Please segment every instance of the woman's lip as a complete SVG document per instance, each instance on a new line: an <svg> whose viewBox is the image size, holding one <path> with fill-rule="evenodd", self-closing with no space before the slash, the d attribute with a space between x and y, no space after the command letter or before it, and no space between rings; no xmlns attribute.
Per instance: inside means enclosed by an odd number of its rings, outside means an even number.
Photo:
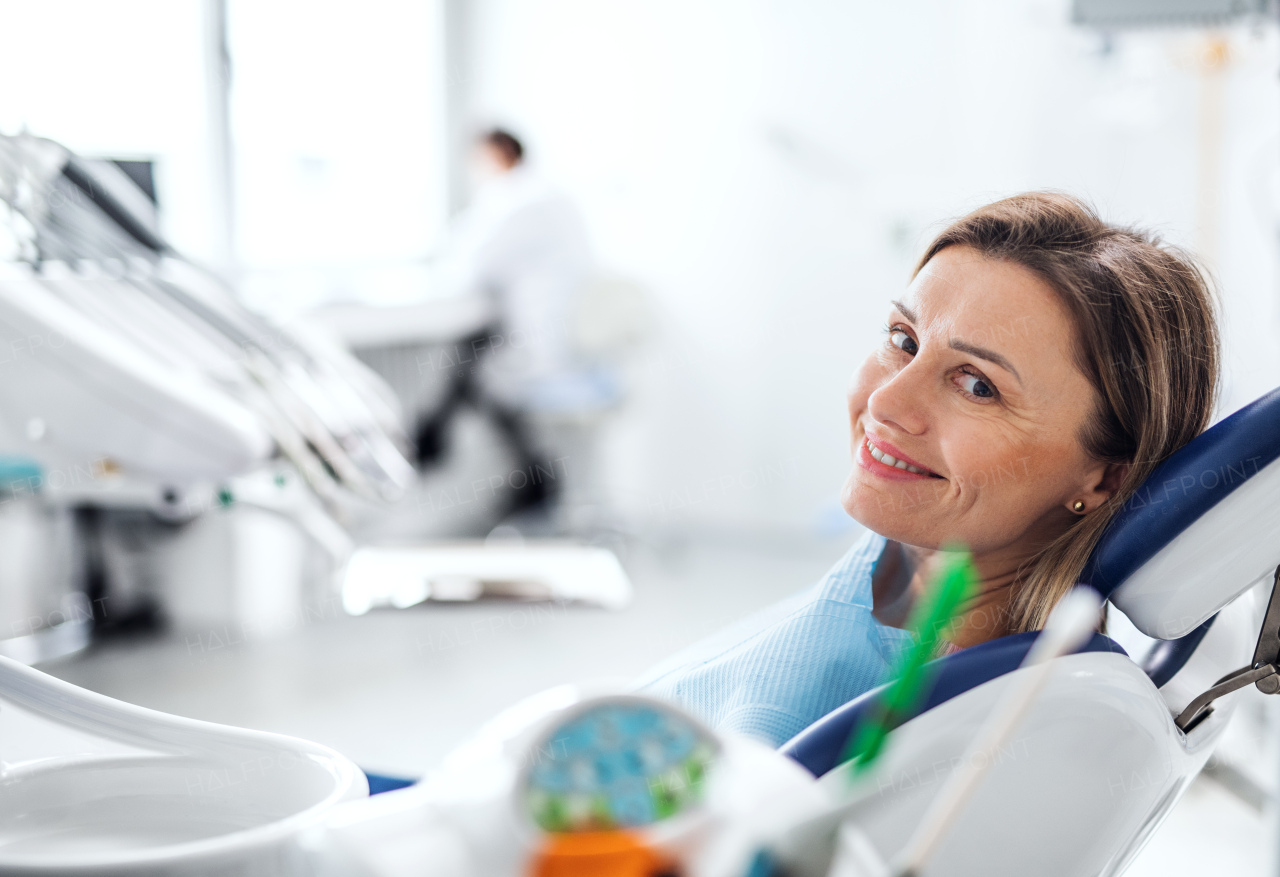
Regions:
<svg viewBox="0 0 1280 877"><path fill-rule="evenodd" d="M874 475L887 480L906 481L915 481L933 479L930 475L912 472L894 466L890 466L872 457L865 440L859 442L855 458L856 465Z"/></svg>
<svg viewBox="0 0 1280 877"><path fill-rule="evenodd" d="M907 464L922 470L924 474L916 477L941 477L926 466L903 454L898 448L883 440L874 434L864 433L864 439L861 444L864 450L866 449L866 442L869 441L881 451ZM881 465L887 468L896 470L896 467ZM905 473L913 476L917 473ZM871 457L868 449L867 456ZM897 470L905 472L907 470Z"/></svg>

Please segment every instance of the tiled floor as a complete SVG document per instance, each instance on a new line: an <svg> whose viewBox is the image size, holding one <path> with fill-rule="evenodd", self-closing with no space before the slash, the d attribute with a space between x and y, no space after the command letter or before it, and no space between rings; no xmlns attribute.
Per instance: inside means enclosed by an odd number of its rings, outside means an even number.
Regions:
<svg viewBox="0 0 1280 877"><path fill-rule="evenodd" d="M43 668L64 679L123 700L172 713L299 736L332 746L368 769L409 776L422 773L487 718L522 697L566 681L630 677L675 649L814 580L842 553L838 543L784 549L722 544L703 544L682 549L636 549L626 561L637 592L633 606L620 614L580 607L525 604L436 605L343 618L334 604L314 607L292 631L266 638L235 628L172 633L164 637L108 643L82 655ZM1209 779L1197 781L1128 874L1140 876L1270 873L1271 821Z"/></svg>

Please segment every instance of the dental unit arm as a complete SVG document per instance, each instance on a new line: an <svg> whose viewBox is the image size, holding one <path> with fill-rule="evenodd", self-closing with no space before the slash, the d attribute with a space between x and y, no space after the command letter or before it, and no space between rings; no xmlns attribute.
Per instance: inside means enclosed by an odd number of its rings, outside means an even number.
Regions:
<svg viewBox="0 0 1280 877"><path fill-rule="evenodd" d="M1213 701L1252 683L1262 693L1272 695L1280 693L1280 566L1273 575L1271 595L1265 612L1252 662L1222 677L1210 688L1191 701L1174 721L1182 732L1190 731L1212 711Z"/></svg>
<svg viewBox="0 0 1280 877"><path fill-rule="evenodd" d="M0 137L0 350L25 351L21 369L6 368L0 376L0 408L13 435L4 439L51 467L97 458L141 483L178 488L230 478L285 458L332 513L339 514L350 497L375 502L398 497L412 479L396 404L388 388L349 355L300 330L279 326L241 306L221 280L181 257L162 239L152 205L113 164L85 160L53 142L24 134Z"/></svg>

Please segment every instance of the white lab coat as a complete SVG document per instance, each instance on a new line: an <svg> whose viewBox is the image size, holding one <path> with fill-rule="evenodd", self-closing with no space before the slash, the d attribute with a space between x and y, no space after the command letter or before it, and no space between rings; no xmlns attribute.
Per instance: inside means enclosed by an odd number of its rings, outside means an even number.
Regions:
<svg viewBox="0 0 1280 877"><path fill-rule="evenodd" d="M488 389L518 406L534 386L572 372L575 366L573 323L575 303L592 269L590 248L581 214L565 194L528 167L521 165L485 183L470 206L455 220L438 263L439 281L456 294L480 294L491 300L500 328L479 360Z"/></svg>

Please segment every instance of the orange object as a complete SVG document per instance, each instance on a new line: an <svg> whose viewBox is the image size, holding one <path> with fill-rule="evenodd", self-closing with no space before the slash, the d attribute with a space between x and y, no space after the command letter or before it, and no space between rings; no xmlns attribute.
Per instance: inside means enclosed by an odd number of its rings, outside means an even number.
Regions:
<svg viewBox="0 0 1280 877"><path fill-rule="evenodd" d="M653 849L633 834L620 831L601 831L549 835L546 843L535 857L530 873L531 877L679 877L681 870L670 856Z"/></svg>

